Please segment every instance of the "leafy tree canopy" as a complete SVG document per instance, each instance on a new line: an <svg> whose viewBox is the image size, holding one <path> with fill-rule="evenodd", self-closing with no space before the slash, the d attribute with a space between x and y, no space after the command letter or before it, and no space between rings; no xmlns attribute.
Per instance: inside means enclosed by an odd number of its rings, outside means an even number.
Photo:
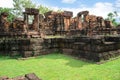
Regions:
<svg viewBox="0 0 120 80"><path fill-rule="evenodd" d="M25 8L35 8L36 6L37 5L33 4L31 0L13 0L14 4L13 2L15 16L22 16L22 12L23 12Z"/></svg>
<svg viewBox="0 0 120 80"><path fill-rule="evenodd" d="M108 13L107 18L105 19L112 21L113 25L116 26L120 24L116 21L116 19L118 16L117 12L115 11L113 12Z"/></svg>
<svg viewBox="0 0 120 80"><path fill-rule="evenodd" d="M14 18L15 17L13 13L13 9L9 8L4 8L0 7L0 14L3 12L7 12L9 14L8 17L8 21L10 21L11 22Z"/></svg>
<svg viewBox="0 0 120 80"><path fill-rule="evenodd" d="M22 12L23 12L25 8L35 8L39 9L40 13L43 14L46 12L53 10L49 8L42 5L40 5L36 6L31 0L13 0L14 4L13 3L14 7L14 11L16 16L22 16Z"/></svg>

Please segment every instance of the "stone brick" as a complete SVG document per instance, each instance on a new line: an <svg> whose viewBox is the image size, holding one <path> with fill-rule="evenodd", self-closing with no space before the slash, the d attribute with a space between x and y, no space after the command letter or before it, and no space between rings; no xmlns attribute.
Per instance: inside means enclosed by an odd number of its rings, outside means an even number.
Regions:
<svg viewBox="0 0 120 80"><path fill-rule="evenodd" d="M62 49L63 53L66 54L73 54L73 49Z"/></svg>
<svg viewBox="0 0 120 80"><path fill-rule="evenodd" d="M33 56L33 52L31 51L23 51L23 57L26 57L24 58L28 57L32 57Z"/></svg>
<svg viewBox="0 0 120 80"><path fill-rule="evenodd" d="M14 80L30 80L28 79L24 76L19 76L11 79Z"/></svg>
<svg viewBox="0 0 120 80"><path fill-rule="evenodd" d="M31 74L26 74L25 77L29 80L42 80L38 78L40 77L38 77L33 73L29 73Z"/></svg>
<svg viewBox="0 0 120 80"><path fill-rule="evenodd" d="M2 76L1 78L0 76L0 80L6 80L10 78L6 76Z"/></svg>

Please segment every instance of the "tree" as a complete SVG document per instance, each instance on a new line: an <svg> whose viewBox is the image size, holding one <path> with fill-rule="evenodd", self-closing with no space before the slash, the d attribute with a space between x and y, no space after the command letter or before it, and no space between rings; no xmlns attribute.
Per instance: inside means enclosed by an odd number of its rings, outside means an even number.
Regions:
<svg viewBox="0 0 120 80"><path fill-rule="evenodd" d="M13 2L14 8L14 12L16 16L22 16L22 12L23 12L25 8L35 8L36 7L35 4L33 4L31 0L13 0L14 4Z"/></svg>
<svg viewBox="0 0 120 80"><path fill-rule="evenodd" d="M49 8L41 5L40 5L36 8L38 8L40 13L43 14L49 11L51 11L53 10Z"/></svg>
<svg viewBox="0 0 120 80"><path fill-rule="evenodd" d="M8 21L12 22L12 21L14 18L15 17L13 13L13 9L11 8L4 8L0 7L0 13L4 12L8 13Z"/></svg>
<svg viewBox="0 0 120 80"><path fill-rule="evenodd" d="M113 12L108 13L107 17L108 15L107 20L113 21L112 22L115 27L116 26L119 24L116 22L116 19L118 15L116 11L115 11Z"/></svg>
<svg viewBox="0 0 120 80"><path fill-rule="evenodd" d="M52 11L52 9L45 6L41 5L36 6L31 0L13 0L14 4L13 3L14 7L14 12L16 16L22 16L22 12L23 12L25 8L38 8L40 13L43 14L49 11ZM61 11L63 10L59 10L57 11Z"/></svg>
<svg viewBox="0 0 120 80"><path fill-rule="evenodd" d="M117 11L114 11L115 16L117 17L118 15Z"/></svg>
<svg viewBox="0 0 120 80"><path fill-rule="evenodd" d="M108 15L108 19L111 20L113 20L114 14L110 12Z"/></svg>

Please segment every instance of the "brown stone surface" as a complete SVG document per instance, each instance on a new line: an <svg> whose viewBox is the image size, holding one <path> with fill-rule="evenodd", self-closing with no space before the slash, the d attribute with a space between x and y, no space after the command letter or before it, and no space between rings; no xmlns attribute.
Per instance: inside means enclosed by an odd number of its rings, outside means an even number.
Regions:
<svg viewBox="0 0 120 80"><path fill-rule="evenodd" d="M0 80L6 80L10 78L6 76L2 76L1 78L0 76Z"/></svg>
<svg viewBox="0 0 120 80"><path fill-rule="evenodd" d="M65 54L73 54L73 49L62 49L62 52Z"/></svg>
<svg viewBox="0 0 120 80"><path fill-rule="evenodd" d="M0 76L0 80L43 80L41 79L38 77L37 77L35 73L28 73L30 74L25 74L25 76L20 76L13 78L9 78L5 76L1 77Z"/></svg>
<svg viewBox="0 0 120 80"><path fill-rule="evenodd" d="M38 78L34 73L29 73L31 74L26 74L25 77L29 80L42 80Z"/></svg>
<svg viewBox="0 0 120 80"><path fill-rule="evenodd" d="M24 76L19 76L11 79L14 80L30 80L28 79Z"/></svg>
<svg viewBox="0 0 120 80"><path fill-rule="evenodd" d="M29 57L32 57L33 53L32 51L23 51L23 57L27 57L25 58Z"/></svg>

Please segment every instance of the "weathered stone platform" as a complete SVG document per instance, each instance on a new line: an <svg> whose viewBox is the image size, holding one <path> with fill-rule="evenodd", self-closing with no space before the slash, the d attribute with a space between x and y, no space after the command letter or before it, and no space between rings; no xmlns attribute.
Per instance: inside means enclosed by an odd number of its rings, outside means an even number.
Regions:
<svg viewBox="0 0 120 80"><path fill-rule="evenodd" d="M68 54L74 56L76 56L80 58L84 58L90 60L98 62L98 61L105 60L109 60L111 58L116 57L120 55L120 37L118 36L96 36L92 37L82 37L66 38L58 38L46 39L44 40L46 45L48 49L54 49L54 48L63 53Z"/></svg>
<svg viewBox="0 0 120 80"><path fill-rule="evenodd" d="M41 55L48 54L55 52L58 52L71 55L74 56L76 56L80 58L84 58L90 60L98 62L102 60L109 60L111 58L116 57L120 55L120 36L102 36L98 35L90 37L84 36L74 37L70 37L52 38L48 38L32 37L33 36L29 37L25 36L25 34L18 36L18 34L10 36L10 35L12 34L4 34L5 35L4 38L1 34L0 41L0 54L5 55L9 55L14 57L15 56L19 55L26 58L27 57L37 56ZM9 37L7 36L8 35L9 35Z"/></svg>
<svg viewBox="0 0 120 80"><path fill-rule="evenodd" d="M21 36L20 34L20 37L17 35L7 37L7 35L3 37L0 37L0 54L3 55L9 55L15 57L13 56L18 56L27 57L36 56L40 55L44 53L43 46L43 41L44 43L43 38L38 38L40 37L36 38L37 37L33 38L34 37L31 38L23 37L23 35Z"/></svg>

